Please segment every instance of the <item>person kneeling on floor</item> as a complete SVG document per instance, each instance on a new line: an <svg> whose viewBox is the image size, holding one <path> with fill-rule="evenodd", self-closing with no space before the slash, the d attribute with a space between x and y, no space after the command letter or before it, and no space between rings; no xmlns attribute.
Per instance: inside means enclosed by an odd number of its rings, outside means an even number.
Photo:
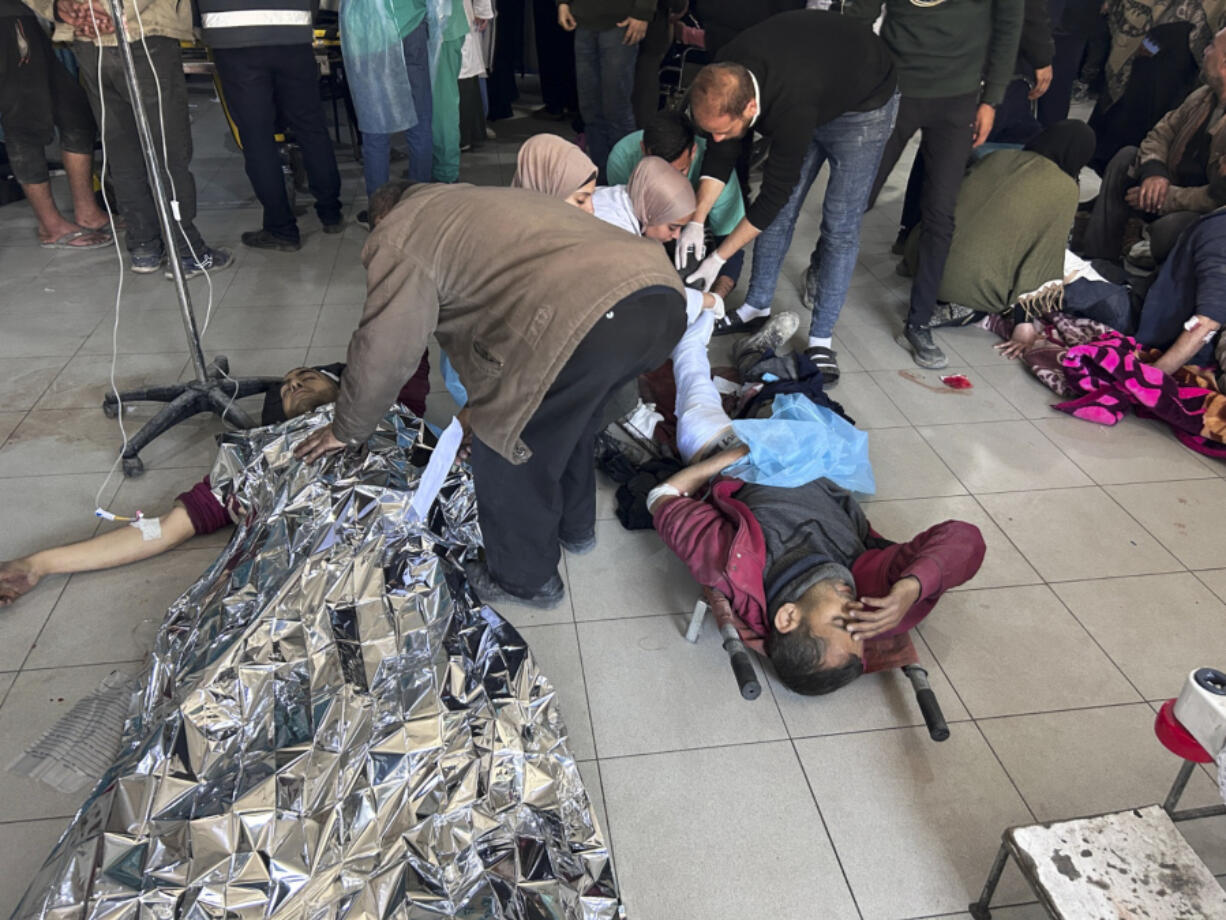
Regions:
<svg viewBox="0 0 1226 920"><path fill-rule="evenodd" d="M648 504L657 532L701 584L724 592L744 628L760 640L753 644L766 653L783 683L798 694L812 695L833 692L864 673L886 667L888 639L907 632L925 618L943 593L971 579L982 563L986 547L978 527L955 519L935 525L905 543L893 544L875 532L852 494L823 477L793 489L757 484L723 476L722 471L749 452L743 445L722 450L675 473L649 494ZM683 349L692 335L688 332L674 356L678 395L678 443L687 462L691 459L687 445L699 445L697 457L727 442L732 420L719 417L721 401L699 348ZM703 316L690 329L713 323L713 317Z"/></svg>

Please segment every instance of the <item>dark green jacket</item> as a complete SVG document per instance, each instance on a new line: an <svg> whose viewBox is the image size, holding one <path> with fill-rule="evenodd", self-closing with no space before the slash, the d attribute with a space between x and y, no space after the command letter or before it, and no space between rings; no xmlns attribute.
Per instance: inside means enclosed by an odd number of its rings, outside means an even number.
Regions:
<svg viewBox="0 0 1226 920"><path fill-rule="evenodd" d="M900 91L904 97L935 98L965 95L975 91L983 77L982 101L995 105L1000 103L1013 76L1024 18L1024 0L923 0L924 6L910 0L846 0L843 13L872 23L879 17L884 2L886 14L880 34L895 59Z"/></svg>

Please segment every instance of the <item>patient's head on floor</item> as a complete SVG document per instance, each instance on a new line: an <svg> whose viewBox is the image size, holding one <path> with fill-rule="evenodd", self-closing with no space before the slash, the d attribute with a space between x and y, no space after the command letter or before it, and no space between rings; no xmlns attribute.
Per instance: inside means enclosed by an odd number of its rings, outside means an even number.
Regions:
<svg viewBox="0 0 1226 920"><path fill-rule="evenodd" d="M840 579L824 579L813 584L795 601L782 604L774 613L766 649L780 679L790 690L805 695L818 695L833 692L863 674L862 641L847 631L846 626L852 621L857 600L852 586Z"/></svg>
<svg viewBox="0 0 1226 920"><path fill-rule="evenodd" d="M339 372L334 373L328 368L299 367L290 371L284 376L279 392L284 418L293 418L304 414L336 400L339 393Z"/></svg>

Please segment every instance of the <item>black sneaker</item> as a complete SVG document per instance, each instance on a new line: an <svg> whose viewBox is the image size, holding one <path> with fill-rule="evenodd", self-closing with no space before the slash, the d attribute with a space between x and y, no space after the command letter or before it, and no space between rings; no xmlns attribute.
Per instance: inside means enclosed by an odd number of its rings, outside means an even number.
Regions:
<svg viewBox="0 0 1226 920"><path fill-rule="evenodd" d="M138 250L130 253L130 266L132 273L145 274L156 272L165 262L165 252L159 244L157 247L144 250Z"/></svg>
<svg viewBox="0 0 1226 920"><path fill-rule="evenodd" d="M579 539L570 539L560 536L559 541L562 547L569 553L575 555L585 555L593 551L597 544L595 531Z"/></svg>
<svg viewBox="0 0 1226 920"><path fill-rule="evenodd" d="M343 232L345 228L345 223L343 217L338 217L335 221L322 223L322 229L325 234L337 234Z"/></svg>
<svg viewBox="0 0 1226 920"><path fill-rule="evenodd" d="M185 280L193 278L207 271L211 273L223 270L231 266L234 260L232 254L224 249L215 249L207 246L197 253L198 258L194 258L190 255L181 257L180 262ZM164 275L169 280L173 280L173 272L168 270Z"/></svg>
<svg viewBox="0 0 1226 920"><path fill-rule="evenodd" d="M265 229L255 231L241 233L241 240L244 245L252 248L286 252L295 252L300 250L302 245L300 240L277 235Z"/></svg>
<svg viewBox="0 0 1226 920"><path fill-rule="evenodd" d="M912 352L915 363L920 366L927 369L938 369L945 368L948 363L946 356L935 343L931 330L926 328L917 328L907 325L902 333L896 337L896 342Z"/></svg>
<svg viewBox="0 0 1226 920"><path fill-rule="evenodd" d="M502 603L513 603L543 609L552 609L560 604L565 595L563 582L556 572L546 583L531 596L524 597L511 593L498 584L483 562L475 562L466 566L466 571L470 585L480 601L487 604Z"/></svg>

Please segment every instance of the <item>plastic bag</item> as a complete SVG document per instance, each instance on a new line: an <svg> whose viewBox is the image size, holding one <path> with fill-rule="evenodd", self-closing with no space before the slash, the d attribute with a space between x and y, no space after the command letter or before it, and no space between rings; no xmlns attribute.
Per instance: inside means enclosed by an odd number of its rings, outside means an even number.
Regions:
<svg viewBox="0 0 1226 920"><path fill-rule="evenodd" d="M727 475L744 481L793 489L824 476L849 491L865 494L875 493L875 482L868 454L868 436L829 409L817 405L802 394L781 394L774 399L771 419L735 419L732 424L736 434L750 449L750 453L724 470Z"/></svg>
<svg viewBox="0 0 1226 920"><path fill-rule="evenodd" d="M392 134L414 127L418 121L407 71L402 42L389 0L342 0L340 12L340 34L345 67L360 130L374 134Z"/></svg>

